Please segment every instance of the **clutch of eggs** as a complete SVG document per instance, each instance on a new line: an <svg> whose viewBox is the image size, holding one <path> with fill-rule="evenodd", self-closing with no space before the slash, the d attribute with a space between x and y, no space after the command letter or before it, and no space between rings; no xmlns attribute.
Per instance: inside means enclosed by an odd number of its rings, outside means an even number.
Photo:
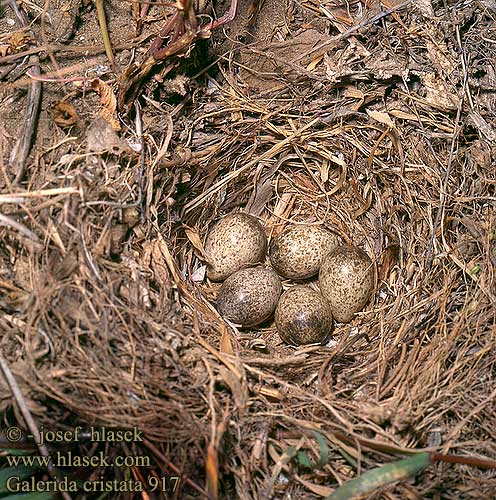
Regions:
<svg viewBox="0 0 496 500"><path fill-rule="evenodd" d="M265 321L275 312L275 323L281 338L291 344L325 343L332 331L333 319L339 322L349 322L356 312L360 311L370 298L374 284L374 268L371 260L365 252L357 247L340 245L340 237L321 226L311 225L300 225L290 226L271 242L269 257L274 270L281 276L295 280L303 280L319 274L320 293L303 286L292 287L281 296L283 286L275 271L257 265L264 261L267 249L267 240L264 229L258 220L249 214L235 213L226 216L218 221L209 233L205 243L205 251L207 259L207 276L213 281L224 281L219 293L217 305L220 314L226 319L244 327L257 325Z"/></svg>

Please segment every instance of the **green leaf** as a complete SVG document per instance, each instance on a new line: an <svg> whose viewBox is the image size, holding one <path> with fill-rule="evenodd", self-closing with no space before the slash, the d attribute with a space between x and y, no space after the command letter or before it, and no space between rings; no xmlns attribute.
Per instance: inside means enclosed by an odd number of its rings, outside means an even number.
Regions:
<svg viewBox="0 0 496 500"><path fill-rule="evenodd" d="M326 438L321 434L315 431L312 432L318 442L320 454L318 462L312 463L308 457L307 453L302 450L298 451L297 458L298 462L304 467L311 469L319 469L326 465L329 461L329 449Z"/></svg>
<svg viewBox="0 0 496 500"><path fill-rule="evenodd" d="M312 469L313 469L313 466L307 455L304 451L300 450L297 454L297 459L300 464L301 465L307 468Z"/></svg>
<svg viewBox="0 0 496 500"><path fill-rule="evenodd" d="M54 493L44 492L32 492L30 493L25 493L10 495L2 498L2 500L50 500L54 497Z"/></svg>
<svg viewBox="0 0 496 500"><path fill-rule="evenodd" d="M431 464L430 453L420 453L411 457L376 468L369 471L356 478L349 481L342 486L336 489L326 500L348 500L357 495L371 492L377 488L392 482L405 479L420 472Z"/></svg>
<svg viewBox="0 0 496 500"><path fill-rule="evenodd" d="M314 435L319 444L320 452L320 457L318 462L314 466L314 468L321 468L326 465L329 461L329 449L326 438L321 434L313 430L313 435Z"/></svg>
<svg viewBox="0 0 496 500"><path fill-rule="evenodd" d="M18 467L13 467L2 469L0 471L0 493L4 493L9 491L7 488L7 483L8 479L14 476L23 479L29 477L35 473L38 469L33 467L20 466Z"/></svg>
<svg viewBox="0 0 496 500"><path fill-rule="evenodd" d="M0 458L4 458L7 455L17 455L15 456L24 455L29 455L33 453L33 450L25 449L16 449L0 448Z"/></svg>
<svg viewBox="0 0 496 500"><path fill-rule="evenodd" d="M358 462L348 453L343 449L339 447L338 451L343 458L355 469L359 468L358 467Z"/></svg>

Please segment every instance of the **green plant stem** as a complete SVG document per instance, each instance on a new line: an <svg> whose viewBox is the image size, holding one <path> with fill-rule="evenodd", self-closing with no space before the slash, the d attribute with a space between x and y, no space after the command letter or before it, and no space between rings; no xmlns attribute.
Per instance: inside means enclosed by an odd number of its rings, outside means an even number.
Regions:
<svg viewBox="0 0 496 500"><path fill-rule="evenodd" d="M107 25L104 7L103 0L95 0L95 3L97 11L98 20L106 53L109 60L113 69L115 70L115 60L113 52L110 38Z"/></svg>

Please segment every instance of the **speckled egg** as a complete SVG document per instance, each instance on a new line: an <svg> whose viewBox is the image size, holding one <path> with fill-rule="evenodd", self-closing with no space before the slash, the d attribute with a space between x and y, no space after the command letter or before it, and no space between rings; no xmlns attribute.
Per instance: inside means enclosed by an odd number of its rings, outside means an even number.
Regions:
<svg viewBox="0 0 496 500"><path fill-rule="evenodd" d="M239 270L227 278L221 287L217 301L217 308L222 317L236 324L244 326L254 326L263 322L273 314L282 292L282 285L280 279L273 270L260 267Z"/></svg>
<svg viewBox="0 0 496 500"><path fill-rule="evenodd" d="M320 226L306 225L296 225L289 228L284 231L271 242L269 253L270 260L275 270L282 276L292 279L299 280L311 277L319 272L322 258L341 243L339 237L330 231Z"/></svg>
<svg viewBox="0 0 496 500"><path fill-rule="evenodd" d="M320 271L319 278L320 288L323 296L329 302L332 315L337 322L348 322L353 318L354 314L362 309L370 298L374 285L374 268L371 259L362 249L352 246L339 246L324 257Z"/></svg>
<svg viewBox="0 0 496 500"><path fill-rule="evenodd" d="M248 265L263 262L267 247L267 240L264 229L258 220L253 216L242 213L235 213L227 216L218 221L209 232L204 246L207 259L207 277L213 281L222 281L235 272Z"/></svg>
<svg viewBox="0 0 496 500"><path fill-rule="evenodd" d="M332 332L333 324L333 320L329 305L320 293L315 291L308 287L299 285L291 288L284 292L280 299L275 312L275 323L279 334L283 341L293 345L301 345L317 343L325 343L328 339Z"/></svg>

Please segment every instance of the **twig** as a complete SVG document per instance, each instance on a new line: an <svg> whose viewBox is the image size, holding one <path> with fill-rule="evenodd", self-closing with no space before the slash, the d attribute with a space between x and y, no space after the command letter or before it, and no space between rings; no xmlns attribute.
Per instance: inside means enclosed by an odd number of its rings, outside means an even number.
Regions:
<svg viewBox="0 0 496 500"><path fill-rule="evenodd" d="M34 134L40 103L41 95L41 82L33 80L28 90L27 101L24 118L24 126L22 127L23 133L13 148L10 159L11 164L13 167L15 175L14 184L18 183L23 177L25 170L26 161L30 151L32 139ZM5 4L10 6L16 16L17 22L20 27L25 28L29 26L29 22L26 16L19 8L15 0L5 0ZM33 72L36 76L40 75L39 59L37 55L33 55L28 59Z"/></svg>
<svg viewBox="0 0 496 500"><path fill-rule="evenodd" d="M191 0L178 0L176 4L176 11L151 45L144 61L140 64L136 64L127 68L123 75L118 100L118 108L127 113L134 102L145 80L157 63L164 61L172 56L181 57L185 56L196 41L200 39L208 38L213 29L229 22L235 17L237 6L237 0L231 0L228 12L220 18L212 22L198 27L196 17ZM162 72L162 76L171 71L176 62L172 61ZM163 46L164 41L170 33L167 45Z"/></svg>
<svg viewBox="0 0 496 500"><path fill-rule="evenodd" d="M105 46L87 45L69 46L62 44L50 44L48 45L41 45L19 52L0 57L0 65L23 59L27 56L43 52L62 52L66 54L100 54L105 52ZM145 42L152 35L144 35L130 39L124 43L118 44L113 48L117 51L130 49ZM100 63L97 59L88 60L83 64L75 65L62 68L65 73L71 72L78 68L84 68ZM11 83L8 88L13 88ZM56 75L57 71L52 73ZM27 81L23 80L24 84Z"/></svg>
<svg viewBox="0 0 496 500"><path fill-rule="evenodd" d="M39 451L42 456L50 458L49 452L45 444L41 444L41 437L39 429L30 412L18 384L9 367L7 362L0 352L0 367L16 401L27 425L36 442ZM47 463L47 468L50 474L56 482L59 482L59 478L57 473L50 460ZM65 500L71 500L71 496L65 491L61 490L61 494Z"/></svg>
<svg viewBox="0 0 496 500"><path fill-rule="evenodd" d="M31 198L39 198L47 196L55 196L64 195L79 194L82 196L81 190L73 187L69 187L67 188L57 188L37 190L28 192L23 192L8 194L0 194L0 203L23 203L26 199Z"/></svg>
<svg viewBox="0 0 496 500"><path fill-rule="evenodd" d="M38 243L39 239L38 236L33 232L21 224L9 217L5 215L0 213L0 226L7 226L11 227L15 229L25 236L34 241Z"/></svg>
<svg viewBox="0 0 496 500"><path fill-rule="evenodd" d="M40 104L42 84L39 81L33 80L29 88L27 98L27 102L24 119L24 125L22 128L24 132L13 149L12 153L11 160L16 176L14 182L15 185L21 180L25 172L26 161L29 154L34 133ZM33 66L32 70L33 74L39 76L40 72L38 56L30 56L30 62Z"/></svg>
<svg viewBox="0 0 496 500"><path fill-rule="evenodd" d="M214 29L224 24L228 24L235 18L237 10L237 6L238 0L231 0L231 4L229 9L222 17L215 20L205 25L201 26L201 31L209 31Z"/></svg>
<svg viewBox="0 0 496 500"><path fill-rule="evenodd" d="M473 466L485 469L496 469L496 461L484 458L482 459L474 457L463 456L449 455L440 454L436 453L431 453L431 461L441 461L446 463L461 464L466 465Z"/></svg>

